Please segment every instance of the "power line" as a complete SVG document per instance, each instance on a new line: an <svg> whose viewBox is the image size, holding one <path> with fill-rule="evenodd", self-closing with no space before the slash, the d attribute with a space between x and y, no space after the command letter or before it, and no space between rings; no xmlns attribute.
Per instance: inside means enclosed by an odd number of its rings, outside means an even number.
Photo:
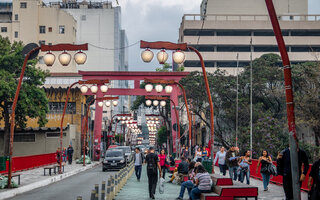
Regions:
<svg viewBox="0 0 320 200"><path fill-rule="evenodd" d="M111 50L111 51L124 49L129 48L138 44L140 41L138 41L130 45L118 48L110 48L102 47L88 43L90 44L88 45L99 49L106 50Z"/></svg>

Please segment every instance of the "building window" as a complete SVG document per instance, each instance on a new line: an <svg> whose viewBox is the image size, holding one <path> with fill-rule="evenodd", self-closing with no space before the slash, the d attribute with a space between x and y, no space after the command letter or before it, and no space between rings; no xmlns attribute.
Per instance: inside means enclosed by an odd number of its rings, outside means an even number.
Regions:
<svg viewBox="0 0 320 200"><path fill-rule="evenodd" d="M82 21L86 21L86 15L81 15L81 19Z"/></svg>
<svg viewBox="0 0 320 200"><path fill-rule="evenodd" d="M39 56L39 64L45 64L43 58L43 56Z"/></svg>
<svg viewBox="0 0 320 200"><path fill-rule="evenodd" d="M48 107L49 105L49 114L59 114L63 113L64 105L66 103L62 102L49 102ZM76 103L74 102L69 102L67 105L66 114L76 114Z"/></svg>
<svg viewBox="0 0 320 200"><path fill-rule="evenodd" d="M60 26L59 27L59 34L64 34L65 32L65 27L66 26L62 25Z"/></svg>
<svg viewBox="0 0 320 200"><path fill-rule="evenodd" d="M15 38L18 38L18 33L17 30L14 34Z"/></svg>
<svg viewBox="0 0 320 200"><path fill-rule="evenodd" d="M7 32L7 27L1 27L1 32Z"/></svg>
<svg viewBox="0 0 320 200"><path fill-rule="evenodd" d="M22 134L15 134L14 137L14 142L35 142L35 134L28 133L24 133Z"/></svg>
<svg viewBox="0 0 320 200"><path fill-rule="evenodd" d="M48 32L52 32L52 27L48 27Z"/></svg>
<svg viewBox="0 0 320 200"><path fill-rule="evenodd" d="M39 45L42 46L40 45L45 45L45 40L39 40Z"/></svg>
<svg viewBox="0 0 320 200"><path fill-rule="evenodd" d="M20 8L27 8L27 3L25 2L21 2L20 4Z"/></svg>
<svg viewBox="0 0 320 200"><path fill-rule="evenodd" d="M18 14L15 14L15 19L17 22L18 18Z"/></svg>
<svg viewBox="0 0 320 200"><path fill-rule="evenodd" d="M47 27L43 26L39 26L39 32L40 34L44 34L45 32L45 28Z"/></svg>

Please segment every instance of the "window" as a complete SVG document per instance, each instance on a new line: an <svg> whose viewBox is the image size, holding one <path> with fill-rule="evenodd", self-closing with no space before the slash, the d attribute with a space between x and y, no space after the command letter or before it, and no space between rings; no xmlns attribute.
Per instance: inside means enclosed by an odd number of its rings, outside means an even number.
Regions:
<svg viewBox="0 0 320 200"><path fill-rule="evenodd" d="M1 32L7 32L7 27L1 27Z"/></svg>
<svg viewBox="0 0 320 200"><path fill-rule="evenodd" d="M20 8L27 8L27 3L25 2L21 2L20 4Z"/></svg>
<svg viewBox="0 0 320 200"><path fill-rule="evenodd" d="M39 56L39 64L45 64L43 58L43 56Z"/></svg>
<svg viewBox="0 0 320 200"><path fill-rule="evenodd" d="M86 21L86 15L81 15L81 19L82 21Z"/></svg>
<svg viewBox="0 0 320 200"><path fill-rule="evenodd" d="M14 137L14 142L35 142L35 134L27 133L22 133L20 134L15 134Z"/></svg>
<svg viewBox="0 0 320 200"><path fill-rule="evenodd" d="M17 30L14 34L15 38L18 38L18 33Z"/></svg>
<svg viewBox="0 0 320 200"><path fill-rule="evenodd" d="M17 22L18 18L18 14L15 14L15 19Z"/></svg>
<svg viewBox="0 0 320 200"><path fill-rule="evenodd" d="M48 27L48 32L52 32L52 27Z"/></svg>
<svg viewBox="0 0 320 200"><path fill-rule="evenodd" d="M45 40L39 40L39 44L41 47L42 43L44 45L45 44Z"/></svg>
<svg viewBox="0 0 320 200"><path fill-rule="evenodd" d="M40 34L44 34L45 32L45 28L47 27L43 26L39 26L39 32Z"/></svg>
<svg viewBox="0 0 320 200"><path fill-rule="evenodd" d="M63 112L64 106L65 103L63 102L49 102L48 107L49 105L49 113L52 114L59 114ZM66 114L76 114L76 103L74 102L69 102L67 105Z"/></svg>
<svg viewBox="0 0 320 200"><path fill-rule="evenodd" d="M60 26L59 27L59 34L64 34L65 32L65 27L66 26L62 25Z"/></svg>

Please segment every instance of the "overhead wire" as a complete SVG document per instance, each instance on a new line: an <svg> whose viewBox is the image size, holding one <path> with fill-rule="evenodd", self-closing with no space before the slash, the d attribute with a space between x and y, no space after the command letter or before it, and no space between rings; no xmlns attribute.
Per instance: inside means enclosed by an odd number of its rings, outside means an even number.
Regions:
<svg viewBox="0 0 320 200"><path fill-rule="evenodd" d="M129 48L138 44L139 43L141 42L139 41L136 42L127 46L122 47L118 48L112 48L102 47L89 43L89 47L90 46L100 49L105 50L110 50L111 51L124 49Z"/></svg>

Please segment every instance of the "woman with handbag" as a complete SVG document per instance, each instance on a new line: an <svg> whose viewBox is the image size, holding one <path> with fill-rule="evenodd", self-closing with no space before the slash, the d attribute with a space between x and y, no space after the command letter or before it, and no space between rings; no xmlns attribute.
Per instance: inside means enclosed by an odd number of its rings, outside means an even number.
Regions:
<svg viewBox="0 0 320 200"><path fill-rule="evenodd" d="M246 178L246 181L249 186L250 184L250 166L252 163L252 161L250 157L251 153L251 151L249 150L244 153L244 156L241 157L239 162L239 166L238 170L240 170L240 182L242 183L244 182L244 178Z"/></svg>
<svg viewBox="0 0 320 200"><path fill-rule="evenodd" d="M270 175L271 175L268 169L269 165L273 164L272 163L272 160L268 153L269 152L265 150L262 152L262 156L259 158L256 170L256 173L258 173L258 169L261 163L261 167L260 172L262 176L263 179L264 191L268 191L268 187L270 180Z"/></svg>
<svg viewBox="0 0 320 200"><path fill-rule="evenodd" d="M165 172L166 168L165 164L166 164L167 157L165 153L165 151L163 148L160 152L159 156L158 154L160 163L162 174L162 178L166 179L165 178Z"/></svg>

